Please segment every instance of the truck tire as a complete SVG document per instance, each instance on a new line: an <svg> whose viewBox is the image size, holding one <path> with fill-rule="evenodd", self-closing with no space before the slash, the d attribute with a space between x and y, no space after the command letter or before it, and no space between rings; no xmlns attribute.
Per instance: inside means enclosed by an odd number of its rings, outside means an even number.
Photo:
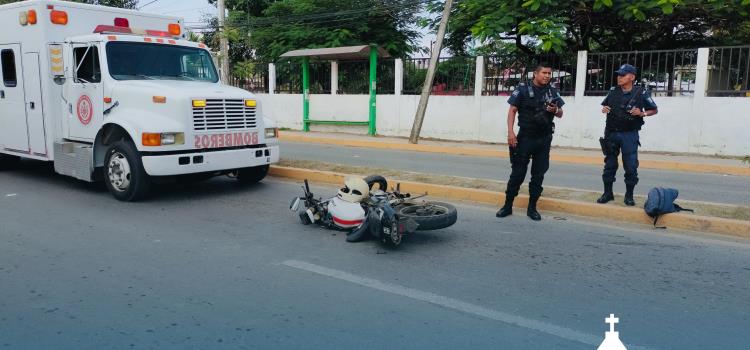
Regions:
<svg viewBox="0 0 750 350"><path fill-rule="evenodd" d="M144 168L138 151L133 143L127 140L120 140L110 145L107 150L104 161L103 172L103 176L106 187L115 198L119 200L128 202L137 201L146 197L149 191L151 184L151 180Z"/></svg>
<svg viewBox="0 0 750 350"><path fill-rule="evenodd" d="M21 157L3 154L0 154L0 170L6 170L11 169L16 166L19 162Z"/></svg>
<svg viewBox="0 0 750 350"><path fill-rule="evenodd" d="M257 183L264 179L267 175L269 170L270 165L261 165L263 166L250 167L246 168L238 169L237 174L237 179L239 183L244 185L253 184Z"/></svg>
<svg viewBox="0 0 750 350"><path fill-rule="evenodd" d="M454 224L457 220L457 209L452 205L447 203L437 202L426 202L423 204L405 205L397 208L397 215L402 218L410 218L419 224L417 230L433 230L446 228Z"/></svg>

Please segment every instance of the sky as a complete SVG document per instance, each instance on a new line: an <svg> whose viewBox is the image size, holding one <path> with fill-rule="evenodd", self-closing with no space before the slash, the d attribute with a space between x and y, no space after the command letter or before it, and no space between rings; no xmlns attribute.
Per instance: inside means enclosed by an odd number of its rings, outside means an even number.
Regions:
<svg viewBox="0 0 750 350"><path fill-rule="evenodd" d="M175 16L184 18L187 26L197 25L201 24L202 17L206 14L216 14L216 8L208 3L206 0L157 0L150 4L151 0L139 0L138 8L144 12L161 14Z"/></svg>
<svg viewBox="0 0 750 350"><path fill-rule="evenodd" d="M139 0L138 8L144 12L161 14L175 16L184 18L186 27L199 26L203 24L202 19L205 15L216 15L217 10L205 0ZM422 47L429 47L431 42L435 40L435 34L423 29L419 29L423 34L420 42ZM420 53L416 55L422 56Z"/></svg>

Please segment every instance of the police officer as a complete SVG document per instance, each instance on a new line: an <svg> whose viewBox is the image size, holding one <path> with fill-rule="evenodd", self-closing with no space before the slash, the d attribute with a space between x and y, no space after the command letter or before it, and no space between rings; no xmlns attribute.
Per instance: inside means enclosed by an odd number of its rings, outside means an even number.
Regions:
<svg viewBox="0 0 750 350"><path fill-rule="evenodd" d="M602 147L605 154L603 176L604 192L597 202L603 204L614 200L613 185L618 167L618 155L622 152L622 161L625 172L626 195L625 193L624 203L629 206L634 206L635 202L633 197L634 189L638 182L638 176L637 172L638 164L639 131L644 123L644 118L658 113L657 107L650 95L648 90L640 86L634 86L637 71L635 67L629 64L624 64L615 72L618 74L616 87L612 87L602 103L602 113L606 113L606 120L605 135L602 141Z"/></svg>
<svg viewBox="0 0 750 350"><path fill-rule="evenodd" d="M508 140L512 170L506 189L506 198L504 206L496 213L496 217L505 217L512 214L512 208L514 199L518 194L521 185L525 178L529 162L532 161L529 189L530 197L526 215L536 222L542 219L536 208L537 202L543 191L542 183L546 172L549 167L549 156L554 126L554 117L561 118L563 114L562 107L564 103L558 91L549 85L552 75L552 69L550 65L542 63L535 68L531 84L520 83L513 92L508 101L510 108L507 116ZM515 134L514 127L517 112L518 118L519 134Z"/></svg>

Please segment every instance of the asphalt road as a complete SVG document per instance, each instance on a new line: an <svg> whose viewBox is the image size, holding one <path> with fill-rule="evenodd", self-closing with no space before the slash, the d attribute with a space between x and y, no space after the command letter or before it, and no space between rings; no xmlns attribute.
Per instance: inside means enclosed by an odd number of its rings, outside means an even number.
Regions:
<svg viewBox="0 0 750 350"><path fill-rule="evenodd" d="M476 349L595 349L608 328L603 319L612 312L621 318L617 328L628 349L748 349L750 314L750 241L605 224L548 216L538 224L521 215L497 220L493 208L459 204L459 222L449 229L412 235L398 250L386 249L376 242L346 243L343 234L301 224L287 209L290 198L298 194L299 184L273 179L244 189L226 177L189 185L161 185L149 202L118 203L101 187L54 175L50 168L26 162L21 170L0 172L0 348L5 349ZM320 196L335 194L335 188L312 186Z"/></svg>
<svg viewBox="0 0 750 350"><path fill-rule="evenodd" d="M374 149L289 142L282 142L282 157L286 159L302 159L359 166L368 166L442 175L458 176L507 181L511 170L510 161L506 158L477 157L418 152ZM636 194L646 195L651 187L671 187L680 190L679 198L700 201L745 205L750 205L750 177L682 172L647 169L639 169L640 182L636 189ZM602 191L601 167L597 166L569 164L552 162L545 178L544 185L598 191ZM616 192L624 193L623 171L620 167L615 188ZM526 180L531 179L528 174Z"/></svg>

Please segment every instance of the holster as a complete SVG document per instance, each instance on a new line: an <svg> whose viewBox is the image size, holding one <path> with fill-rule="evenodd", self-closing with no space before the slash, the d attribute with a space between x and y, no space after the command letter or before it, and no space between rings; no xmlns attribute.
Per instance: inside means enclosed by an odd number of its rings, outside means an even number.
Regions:
<svg viewBox="0 0 750 350"><path fill-rule="evenodd" d="M517 145L514 147L509 145L509 159L512 166L517 160L518 162L519 152L519 144L515 144Z"/></svg>
<svg viewBox="0 0 750 350"><path fill-rule="evenodd" d="M608 138L605 133L605 136L599 138L600 146L604 156L616 156L618 155L618 151L616 146L615 143L608 139Z"/></svg>

